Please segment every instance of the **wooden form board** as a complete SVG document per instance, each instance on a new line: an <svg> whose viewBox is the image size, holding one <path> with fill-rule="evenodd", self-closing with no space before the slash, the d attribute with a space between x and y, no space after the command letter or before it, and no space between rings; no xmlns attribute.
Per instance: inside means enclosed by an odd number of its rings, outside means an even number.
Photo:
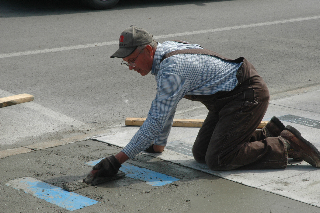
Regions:
<svg viewBox="0 0 320 213"><path fill-rule="evenodd" d="M203 119L174 119L173 121L173 125L171 126L178 127L201 127L204 121ZM146 119L147 118L126 118L125 123L125 125L130 126L141 126ZM268 123L267 121L263 121L259 124L258 129L264 128L263 127Z"/></svg>
<svg viewBox="0 0 320 213"><path fill-rule="evenodd" d="M34 100L34 96L27 94L20 94L18 95L10 96L8 97L0 98L0 108L1 108L5 107L22 103L27 102L33 101Z"/></svg>

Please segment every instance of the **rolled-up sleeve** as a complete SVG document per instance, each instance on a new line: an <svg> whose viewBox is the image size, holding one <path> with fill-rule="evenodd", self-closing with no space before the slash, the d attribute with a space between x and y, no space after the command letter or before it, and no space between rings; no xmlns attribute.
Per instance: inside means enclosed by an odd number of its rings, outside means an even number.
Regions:
<svg viewBox="0 0 320 213"><path fill-rule="evenodd" d="M178 103L182 98L184 96L185 92L183 88L184 80L182 77L175 74L167 73L159 76L157 88L157 93L156 97L153 101L146 120L128 144L124 148L122 151L130 158L132 158L140 152L146 149L154 142L158 145L165 145L167 141L167 137L170 131L172 124L175 111Z"/></svg>

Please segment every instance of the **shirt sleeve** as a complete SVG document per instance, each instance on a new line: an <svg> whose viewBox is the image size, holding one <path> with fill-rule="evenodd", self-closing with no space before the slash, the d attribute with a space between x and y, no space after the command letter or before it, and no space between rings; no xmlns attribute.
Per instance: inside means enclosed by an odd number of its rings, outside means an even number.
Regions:
<svg viewBox="0 0 320 213"><path fill-rule="evenodd" d="M173 120L174 114L178 103L183 97L185 93L184 88L183 90L184 81L183 77L172 73L166 73L159 76L157 86L157 94L151 105L148 115L146 120L133 137L130 142L126 145L122 151L130 158L132 158L140 152L145 150L151 145L154 140L157 145L165 145L167 141L167 137L170 131Z"/></svg>
<svg viewBox="0 0 320 213"><path fill-rule="evenodd" d="M175 109L170 115L164 126L163 130L162 131L159 135L154 141L154 144L162 146L166 146L168 137L170 133L173 122L173 120L175 113Z"/></svg>

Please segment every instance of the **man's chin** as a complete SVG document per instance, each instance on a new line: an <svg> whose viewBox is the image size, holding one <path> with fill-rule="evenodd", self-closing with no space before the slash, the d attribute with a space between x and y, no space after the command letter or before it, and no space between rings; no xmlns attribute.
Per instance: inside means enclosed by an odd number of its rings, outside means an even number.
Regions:
<svg viewBox="0 0 320 213"><path fill-rule="evenodd" d="M139 72L138 72L141 76L145 76L147 73L143 71Z"/></svg>
<svg viewBox="0 0 320 213"><path fill-rule="evenodd" d="M150 71L140 70L136 72L138 72L141 76L143 76L147 75Z"/></svg>

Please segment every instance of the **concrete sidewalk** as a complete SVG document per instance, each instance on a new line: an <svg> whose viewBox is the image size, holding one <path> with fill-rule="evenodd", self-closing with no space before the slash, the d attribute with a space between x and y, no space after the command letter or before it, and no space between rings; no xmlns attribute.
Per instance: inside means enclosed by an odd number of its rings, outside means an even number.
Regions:
<svg viewBox="0 0 320 213"><path fill-rule="evenodd" d="M126 174L125 178L109 183L78 189L70 193L63 190L63 183L81 180L91 170L92 166L104 157L117 153L127 144L139 127L130 127L120 126L105 130L104 135L99 135L85 139L73 139L50 142L41 142L12 150L0 150L1 169L0 194L1 199L0 206L2 212L143 212L219 212L234 212L238 213L257 212L269 213L274 212L290 212L294 213L307 212L320 212L320 184L318 179L320 171L304 162L289 162L287 169L283 170L244 170L220 172L211 171L205 165L196 163L192 157L191 148L199 128L189 128L173 127L165 151L160 154L141 153L134 159L130 160L122 167L122 171ZM304 137L320 149L320 142L318 138L320 125L320 115L318 111L320 103L320 88L311 90L293 95L272 100L269 108L263 120L268 120L273 116L279 117L285 125L291 125L299 129ZM206 115L206 111L202 108L189 112L180 112L177 116L181 118L199 118L203 119Z"/></svg>
<svg viewBox="0 0 320 213"><path fill-rule="evenodd" d="M161 154L155 154L152 156L214 175L249 186L264 190L296 200L320 207L320 185L319 180L320 174L320 170L313 167L304 161L300 162L288 161L288 167L284 170L249 170L247 171L243 170L219 172L209 170L206 165L196 163L192 157L191 148L199 129L197 128L191 128L173 127L169 137L165 152ZM298 94L293 96L271 101L269 108L263 120L268 121L272 116L276 116L286 125L290 125L296 127L306 139L313 143L320 150L320 141L319 137L320 133L320 89L314 91ZM127 144L138 129L138 127L126 127L115 130L112 134L97 136L92 139L122 147ZM206 118L204 114L193 118Z"/></svg>

